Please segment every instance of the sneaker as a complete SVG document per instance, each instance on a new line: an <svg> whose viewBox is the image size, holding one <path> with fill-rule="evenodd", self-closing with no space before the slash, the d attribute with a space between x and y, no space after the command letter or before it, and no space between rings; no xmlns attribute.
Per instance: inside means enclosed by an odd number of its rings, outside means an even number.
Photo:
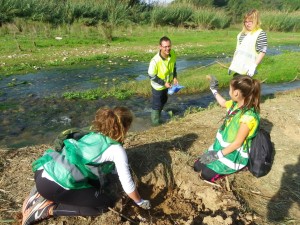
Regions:
<svg viewBox="0 0 300 225"><path fill-rule="evenodd" d="M41 196L37 191L36 186L34 185L30 192L29 196L24 200L22 208L22 214L25 214L23 213L37 202L37 201Z"/></svg>
<svg viewBox="0 0 300 225"><path fill-rule="evenodd" d="M37 221L48 218L52 216L52 213L50 216L50 211L56 204L53 202L49 200L47 200L43 198L44 199L40 202L37 202L36 204L32 206L24 212L23 216L22 225L29 225Z"/></svg>

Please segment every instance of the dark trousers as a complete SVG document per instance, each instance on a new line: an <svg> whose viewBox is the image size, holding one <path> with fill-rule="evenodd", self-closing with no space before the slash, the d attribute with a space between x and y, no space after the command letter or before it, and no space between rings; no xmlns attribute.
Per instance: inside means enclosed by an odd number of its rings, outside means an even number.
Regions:
<svg viewBox="0 0 300 225"><path fill-rule="evenodd" d="M157 110L161 111L166 103L168 99L168 93L167 95L168 89L160 90L155 90L152 86L152 108L153 110Z"/></svg>
<svg viewBox="0 0 300 225"><path fill-rule="evenodd" d="M104 212L107 211L108 207L112 207L113 203L111 199L107 196L100 193L100 188L96 187L81 189L66 190L56 183L47 179L42 177L42 170L38 170L35 174L35 179L37 190L44 198L53 202L57 203L57 207L53 211L54 216L95 216L99 215Z"/></svg>
<svg viewBox="0 0 300 225"><path fill-rule="evenodd" d="M219 174L217 173L213 170L209 168L204 164L199 161L199 159L197 159L194 164L194 171L199 172L200 172L202 180L203 179L212 182L214 182L219 179L225 176L226 175Z"/></svg>

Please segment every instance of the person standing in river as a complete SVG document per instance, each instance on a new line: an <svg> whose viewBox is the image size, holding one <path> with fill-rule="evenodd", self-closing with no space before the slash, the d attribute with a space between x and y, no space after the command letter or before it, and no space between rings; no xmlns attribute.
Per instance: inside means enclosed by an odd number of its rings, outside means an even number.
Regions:
<svg viewBox="0 0 300 225"><path fill-rule="evenodd" d="M259 12L255 9L254 9L245 14L243 21L243 28L241 32L237 36L237 42L236 49L234 54L233 59L229 68L228 72L230 75L232 71L236 74L252 76L257 73L256 69L261 62L265 55L267 50L267 37L266 32L261 29L260 26L261 22L260 21Z"/></svg>
<svg viewBox="0 0 300 225"><path fill-rule="evenodd" d="M114 201L106 189L105 176L110 173L116 172L125 193L140 207L144 209L150 209L151 206L149 200L142 199L132 178L129 168L127 155L122 145L126 134L129 129L133 119L133 115L129 109L125 107L116 107L112 109L108 108L102 108L97 111L92 126L92 131L77 140L73 138L64 139L64 147L59 151L49 149L39 158L33 162L32 167L35 174L35 185L23 204L22 211L23 216L22 225L28 225L53 216L97 216L108 210L108 207L113 207Z"/></svg>
<svg viewBox="0 0 300 225"><path fill-rule="evenodd" d="M159 52L151 59L150 64L148 70L148 74L150 78L152 90L152 106L151 119L152 125L156 126L160 124L160 120L161 112L168 99L168 89L172 87L172 85L178 85L176 66L176 56L175 52L171 48L171 41L168 37L164 36L159 40Z"/></svg>

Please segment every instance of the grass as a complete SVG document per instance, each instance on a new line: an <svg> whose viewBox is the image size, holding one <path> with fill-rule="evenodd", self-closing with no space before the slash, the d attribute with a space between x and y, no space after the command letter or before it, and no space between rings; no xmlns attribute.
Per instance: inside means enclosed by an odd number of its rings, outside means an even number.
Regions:
<svg viewBox="0 0 300 225"><path fill-rule="evenodd" d="M17 33L13 27L6 27L10 31L0 37L0 41L6 44L0 46L1 55L0 76L7 76L13 74L23 74L37 70L55 67L94 65L107 65L114 61L118 66L128 61L149 62L157 51L159 38L166 34L171 38L174 49L179 57L188 55L193 56L200 56L198 58L217 57L225 55L232 56L235 48L236 36L240 29L236 27L222 30L206 30L165 27L137 26L119 27L115 32L115 37L112 42L107 42L100 34L100 30L96 27L83 27L76 23L71 27L61 26L56 29L51 29L45 25L37 24L35 26L26 24L26 30L36 30L32 33L26 32ZM286 53L274 56L267 55L259 69L259 73L256 77L268 83L274 83L290 81L299 75L300 69L298 65L299 52L286 52ZM196 93L208 89L208 83L205 79L205 75L210 74L216 75L220 82L220 87L226 86L230 78L227 74L227 64L223 66L216 63L211 66L188 69L179 74L180 83L186 87L179 93L184 94ZM65 93L65 97L91 99L108 96L122 99L127 98L134 94L149 96L149 80L138 81L130 81L119 85L119 92L114 88L102 90L91 90L81 93ZM267 32L269 47L292 45L299 45L300 33L292 32L288 33L276 32ZM111 93L103 95L102 91Z"/></svg>
<svg viewBox="0 0 300 225"><path fill-rule="evenodd" d="M118 88L117 90L114 86L114 88L108 90L104 88L105 89L101 88L93 89L87 91L81 92L65 92L63 95L64 98L69 99L77 99L94 100L100 98L106 98L113 97L119 100L122 100L127 99L135 93L129 89L122 89Z"/></svg>

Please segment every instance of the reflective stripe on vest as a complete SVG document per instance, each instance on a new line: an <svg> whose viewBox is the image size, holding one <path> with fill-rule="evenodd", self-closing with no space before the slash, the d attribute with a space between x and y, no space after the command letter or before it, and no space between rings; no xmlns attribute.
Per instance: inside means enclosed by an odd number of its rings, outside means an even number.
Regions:
<svg viewBox="0 0 300 225"><path fill-rule="evenodd" d="M97 180L101 177L102 172L109 173L113 168L114 162L108 162L100 163L101 156L108 147L114 144L120 145L119 143L99 133L91 132L77 141L73 139L66 139L64 142L65 146L61 152L57 152L49 149L45 154L33 163L33 170L35 171L42 167L56 183L67 189L78 189L91 187L91 185L86 181L90 179Z"/></svg>
<svg viewBox="0 0 300 225"><path fill-rule="evenodd" d="M207 167L213 170L217 173L222 174L230 174L235 172L241 169L247 165L249 157L247 151L247 142L254 135L249 133L246 139L240 147L228 154L224 156L224 158L219 159L211 163L207 164ZM214 143L208 150L213 151L219 151L224 149L230 145L236 138L240 125L240 120L242 115L248 115L257 118L259 123L259 116L251 109L244 112L238 111L230 120L226 125L224 129L219 129L216 136ZM258 125L252 129L257 130ZM250 145L251 147L251 142Z"/></svg>
<svg viewBox="0 0 300 225"><path fill-rule="evenodd" d="M76 182L80 182L85 180L85 178L84 176L77 167L69 162L68 161L65 157L65 155L62 155L57 152L50 152L49 154L53 159L56 163L58 163L68 171L72 174L72 176Z"/></svg>
<svg viewBox="0 0 300 225"><path fill-rule="evenodd" d="M233 59L229 68L230 70L243 75L247 75L246 74L249 68L249 66L255 63L258 54L256 51L256 42L259 35L262 30L263 29L259 29L254 32L248 33L244 38L240 44L239 43L239 38L241 34L241 33L238 35L237 40L237 45L236 50L234 54Z"/></svg>

